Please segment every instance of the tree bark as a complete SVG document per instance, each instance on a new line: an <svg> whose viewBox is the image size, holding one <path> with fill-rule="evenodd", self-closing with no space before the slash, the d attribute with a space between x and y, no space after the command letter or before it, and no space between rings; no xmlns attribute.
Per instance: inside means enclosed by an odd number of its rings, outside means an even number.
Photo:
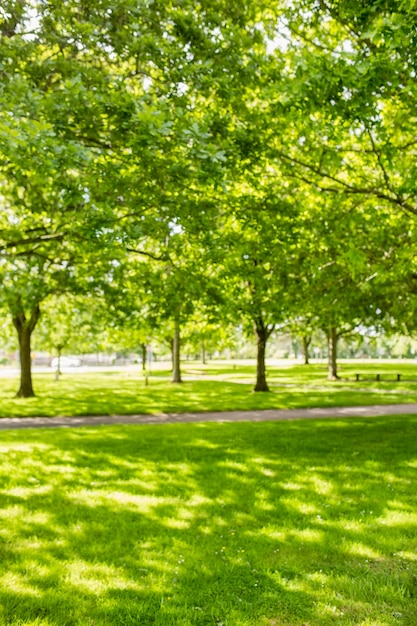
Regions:
<svg viewBox="0 0 417 626"><path fill-rule="evenodd" d="M327 335L328 343L328 380L338 380L339 378L337 371L337 345L339 337L336 328L331 326L328 331Z"/></svg>
<svg viewBox="0 0 417 626"><path fill-rule="evenodd" d="M62 345L58 345L57 348L57 354L58 358L57 369L58 374L60 375L62 374L61 367L61 358L63 346Z"/></svg>
<svg viewBox="0 0 417 626"><path fill-rule="evenodd" d="M265 325L262 319L258 318L255 322L255 332L257 340L257 363L256 384L254 390L256 392L270 392L266 379L266 373L265 358L267 341L272 332L273 328L269 329L267 325Z"/></svg>
<svg viewBox="0 0 417 626"><path fill-rule="evenodd" d="M174 337L172 355L173 359L173 366L172 383L182 383L180 365L180 327L179 320L176 318L175 323Z"/></svg>
<svg viewBox="0 0 417 626"><path fill-rule="evenodd" d="M145 343L142 343L141 345L142 359L142 370L145 371L147 366L147 347Z"/></svg>
<svg viewBox="0 0 417 626"><path fill-rule="evenodd" d="M309 365L309 349L312 339L312 337L307 335L302 336L303 349L304 359L304 363L305 365Z"/></svg>
<svg viewBox="0 0 417 626"><path fill-rule="evenodd" d="M57 352L57 366L55 374L55 380L58 382L62 373L61 368L61 358L63 346L62 345L58 345L56 346Z"/></svg>
<svg viewBox="0 0 417 626"><path fill-rule="evenodd" d="M15 397L27 398L35 396L32 379L31 358L31 336L40 315L40 308L38 304L32 311L29 319L27 319L23 310L13 317L13 323L17 331L19 344L20 368L20 387Z"/></svg>

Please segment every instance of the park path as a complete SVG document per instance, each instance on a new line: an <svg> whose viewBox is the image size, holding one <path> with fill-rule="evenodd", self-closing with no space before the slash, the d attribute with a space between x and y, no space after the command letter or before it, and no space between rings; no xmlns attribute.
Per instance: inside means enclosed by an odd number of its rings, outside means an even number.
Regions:
<svg viewBox="0 0 417 626"><path fill-rule="evenodd" d="M34 428L61 428L120 424L131 425L204 422L245 422L278 421L305 419L372 417L388 415L417 414L417 404L393 404L389 405L378 405L334 408L324 408L240 411L190 413L173 413L146 415L145 414L131 415L89 416L68 417L62 416L50 417L0 418L0 430Z"/></svg>

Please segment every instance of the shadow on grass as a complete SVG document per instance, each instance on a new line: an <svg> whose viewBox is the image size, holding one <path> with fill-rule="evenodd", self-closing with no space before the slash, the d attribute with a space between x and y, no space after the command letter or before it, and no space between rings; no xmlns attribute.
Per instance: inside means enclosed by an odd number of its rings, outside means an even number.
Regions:
<svg viewBox="0 0 417 626"><path fill-rule="evenodd" d="M65 431L2 432L0 479L1 528L0 533L0 622L9 625L26 624L66 626L125 624L231 625L248 626L358 624L414 624L417 607L416 566L417 531L417 498L413 488L417 459L413 442L417 433L417 419L413 417L285 423L168 425L152 427L106 427Z"/></svg>
<svg viewBox="0 0 417 626"><path fill-rule="evenodd" d="M35 380L38 397L27 399L13 398L9 392L10 381L0 380L0 417L41 416L51 416L64 415L69 416L92 415L172 413L216 411L327 407L417 402L417 385L403 383L390 385L384 383L370 384L366 386L344 382L316 384L299 383L293 376L291 384L281 383L271 377L271 393L254 393L252 384L245 383L207 380L189 381L177 386L166 381L152 380L148 386L136 377L117 374L103 376L99 374L69 375L58 383L54 383L49 376L41 375Z"/></svg>

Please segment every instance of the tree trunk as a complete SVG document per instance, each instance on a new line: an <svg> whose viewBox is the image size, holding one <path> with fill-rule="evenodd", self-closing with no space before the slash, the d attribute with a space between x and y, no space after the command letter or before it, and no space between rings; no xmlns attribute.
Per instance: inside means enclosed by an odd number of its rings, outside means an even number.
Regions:
<svg viewBox="0 0 417 626"><path fill-rule="evenodd" d="M327 334L328 344L328 380L338 380L339 378L337 371L337 348L338 338L337 329L334 327L330 327Z"/></svg>
<svg viewBox="0 0 417 626"><path fill-rule="evenodd" d="M312 340L311 336L304 335L302 338L303 348L304 359L304 363L305 365L309 365L309 348Z"/></svg>
<svg viewBox="0 0 417 626"><path fill-rule="evenodd" d="M172 356L173 358L173 368L172 383L181 383L182 381L181 377L180 362L180 325L177 319L175 321L175 325Z"/></svg>
<svg viewBox="0 0 417 626"><path fill-rule="evenodd" d="M256 392L270 392L266 379L266 368L265 363L266 347L267 341L272 331L264 324L262 319L257 319L255 322L255 332L257 340L257 373L256 384L254 390Z"/></svg>
<svg viewBox="0 0 417 626"><path fill-rule="evenodd" d="M57 368L58 375L60 375L62 374L61 367L61 358L63 346L62 345L58 345L57 348L57 353L58 357Z"/></svg>
<svg viewBox="0 0 417 626"><path fill-rule="evenodd" d="M35 396L32 380L31 359L31 336L40 315L40 307L37 305L32 312L30 318L27 319L24 312L19 313L13 317L13 323L17 331L19 344L20 368L20 387L15 397L27 398Z"/></svg>
<svg viewBox="0 0 417 626"><path fill-rule="evenodd" d="M61 356L63 347L62 345L58 345L56 346L57 352L57 367L55 373L55 381L57 381L58 382L62 373L61 368Z"/></svg>
<svg viewBox="0 0 417 626"><path fill-rule="evenodd" d="M204 341L202 341L201 348L202 360L202 364L205 365L206 363L206 352L205 345Z"/></svg>
<svg viewBox="0 0 417 626"><path fill-rule="evenodd" d="M169 346L171 357L171 372L175 371L174 370L174 339L171 338L166 340Z"/></svg>
<svg viewBox="0 0 417 626"><path fill-rule="evenodd" d="M145 343L142 343L141 345L142 359L142 370L145 371L147 366L147 347Z"/></svg>

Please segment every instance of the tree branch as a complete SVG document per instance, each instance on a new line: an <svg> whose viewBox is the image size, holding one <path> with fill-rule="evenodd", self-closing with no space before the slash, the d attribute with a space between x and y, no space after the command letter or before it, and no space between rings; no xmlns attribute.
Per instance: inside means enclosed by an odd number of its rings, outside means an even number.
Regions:
<svg viewBox="0 0 417 626"><path fill-rule="evenodd" d="M130 252L137 254L144 255L148 257L158 261L170 261L170 259L169 255L164 255L158 256L151 253L145 251L127 247L125 251Z"/></svg>
<svg viewBox="0 0 417 626"><path fill-rule="evenodd" d="M35 243L40 243L47 242L51 240L61 240L65 237L65 233L54 233L56 234L39 235L41 236L24 239L21 239L0 245L0 253L11 248L22 246Z"/></svg>
<svg viewBox="0 0 417 626"><path fill-rule="evenodd" d="M320 168L296 158L288 155L279 150L275 152L279 157L288 162L295 163L305 169L322 178L336 183L340 187L325 186L304 176L299 173L293 174L295 178L314 186L321 191L325 192L338 193L343 192L354 195L363 195L374 196L386 201L399 207L408 213L412 213L413 215L417 215L417 207L407 202L389 189L387 190L395 195L390 195L376 188L370 187L355 187L339 178L321 170Z"/></svg>

